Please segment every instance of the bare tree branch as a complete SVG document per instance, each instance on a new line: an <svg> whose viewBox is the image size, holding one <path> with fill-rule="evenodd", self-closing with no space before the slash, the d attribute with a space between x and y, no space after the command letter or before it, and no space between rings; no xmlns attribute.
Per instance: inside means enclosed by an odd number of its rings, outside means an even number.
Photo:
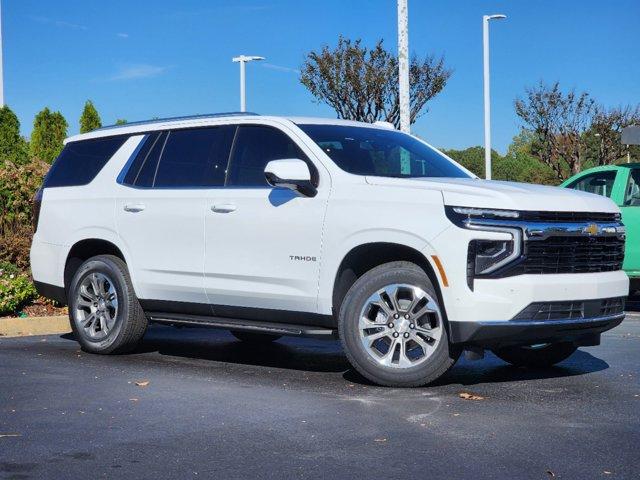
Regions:
<svg viewBox="0 0 640 480"><path fill-rule="evenodd" d="M391 122L398 128L399 122L398 59L395 55L384 49L382 39L371 49L363 47L360 39L353 41L340 36L336 48L325 46L319 52L313 51L308 53L301 69L301 81L309 90L319 103L323 102L333 107L339 118L363 121L371 123L380 120ZM411 123L426 112L425 105L443 89L453 72L445 66L444 59L430 56L421 60L415 57L411 59L410 67Z"/></svg>

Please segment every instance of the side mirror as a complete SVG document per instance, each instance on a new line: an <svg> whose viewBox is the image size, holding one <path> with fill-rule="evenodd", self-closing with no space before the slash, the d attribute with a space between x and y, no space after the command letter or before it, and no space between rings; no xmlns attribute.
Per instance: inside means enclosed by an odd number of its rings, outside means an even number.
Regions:
<svg viewBox="0 0 640 480"><path fill-rule="evenodd" d="M307 164L303 160L295 159L286 159L270 161L266 166L264 171L267 182L274 187L282 187L290 189L308 197L312 197L317 194L317 190L311 181L311 173Z"/></svg>

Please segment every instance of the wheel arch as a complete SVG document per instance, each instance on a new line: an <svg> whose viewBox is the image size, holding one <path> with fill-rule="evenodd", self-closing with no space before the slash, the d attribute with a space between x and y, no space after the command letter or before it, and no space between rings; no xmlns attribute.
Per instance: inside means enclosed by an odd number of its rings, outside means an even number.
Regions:
<svg viewBox="0 0 640 480"><path fill-rule="evenodd" d="M427 275L435 288L445 321L448 328L448 322L442 294L442 285L435 266L430 259L419 250L413 247L398 243L390 242L373 242L361 244L352 248L343 258L339 265L334 277L331 302L334 317L336 318L345 295L357 279L373 268L383 264L395 261L407 261L415 264L421 268Z"/></svg>
<svg viewBox="0 0 640 480"><path fill-rule="evenodd" d="M74 275L80 266L88 259L97 255L113 255L128 263L120 247L111 241L99 238L85 238L74 243L67 254L65 261L64 268L63 277L65 292L68 296L68 290Z"/></svg>

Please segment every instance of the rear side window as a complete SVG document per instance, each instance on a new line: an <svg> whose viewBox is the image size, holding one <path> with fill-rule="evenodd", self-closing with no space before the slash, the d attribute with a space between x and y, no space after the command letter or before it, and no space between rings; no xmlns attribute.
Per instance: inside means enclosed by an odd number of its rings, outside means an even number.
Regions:
<svg viewBox="0 0 640 480"><path fill-rule="evenodd" d="M154 187L195 187L220 186L224 185L226 166L230 147L233 135L233 128L225 127L212 127L195 129L171 131L164 147L154 181Z"/></svg>
<svg viewBox="0 0 640 480"><path fill-rule="evenodd" d="M54 163L46 177L43 186L48 188L85 185L90 183L97 175L107 162L124 143L128 137L124 136L102 138L72 142L66 145Z"/></svg>
<svg viewBox="0 0 640 480"><path fill-rule="evenodd" d="M268 186L263 169L269 161L280 159L295 158L304 160L310 166L313 180L315 170L299 147L283 132L274 128L265 126L240 126L236 135L231 161L227 184L233 186Z"/></svg>
<svg viewBox="0 0 640 480"><path fill-rule="evenodd" d="M151 133L144 141L124 178L123 183L137 187L182 188L220 186L224 184L227 164L235 127L223 126L215 127L176 130Z"/></svg>
<svg viewBox="0 0 640 480"><path fill-rule="evenodd" d="M155 132L148 135L141 141L145 142L139 148L138 152L128 168L128 169L122 183L129 185L134 185L141 169L144 165L151 152L155 146L162 132Z"/></svg>
<svg viewBox="0 0 640 480"><path fill-rule="evenodd" d="M159 132L147 138L145 144L138 154L125 178L125 183L130 183L139 187L152 187L155 176L157 170L158 162L168 136L168 132Z"/></svg>

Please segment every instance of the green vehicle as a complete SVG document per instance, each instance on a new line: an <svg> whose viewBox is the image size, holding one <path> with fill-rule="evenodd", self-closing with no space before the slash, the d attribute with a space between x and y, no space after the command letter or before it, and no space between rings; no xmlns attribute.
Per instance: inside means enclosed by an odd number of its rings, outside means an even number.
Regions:
<svg viewBox="0 0 640 480"><path fill-rule="evenodd" d="M610 197L620 208L622 213L622 220L626 228L626 235L625 256L623 268L631 279L631 293L640 289L640 163L629 163L631 164L611 165L599 167L586 170L568 179L559 186Z"/></svg>

